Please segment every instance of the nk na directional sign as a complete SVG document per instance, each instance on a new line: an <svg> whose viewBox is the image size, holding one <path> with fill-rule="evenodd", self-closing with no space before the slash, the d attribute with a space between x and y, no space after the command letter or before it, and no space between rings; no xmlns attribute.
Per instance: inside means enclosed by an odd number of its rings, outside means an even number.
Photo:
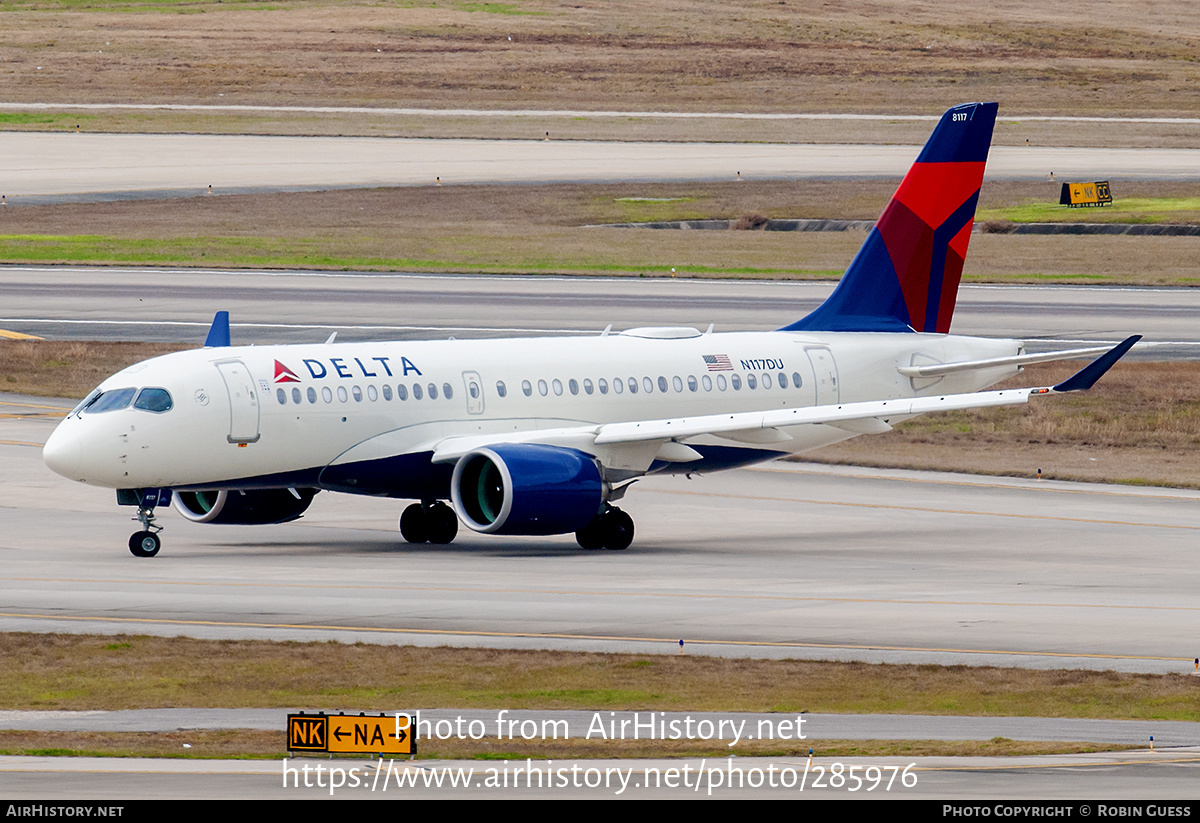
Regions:
<svg viewBox="0 0 1200 823"><path fill-rule="evenodd" d="M325 714L288 714L288 750L298 752L415 755L415 739L411 726L411 718L406 715L373 715Z"/></svg>

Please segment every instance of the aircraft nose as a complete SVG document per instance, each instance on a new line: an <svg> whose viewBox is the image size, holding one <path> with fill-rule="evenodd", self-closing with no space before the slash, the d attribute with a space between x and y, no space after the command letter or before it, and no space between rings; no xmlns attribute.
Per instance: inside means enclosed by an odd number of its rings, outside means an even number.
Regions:
<svg viewBox="0 0 1200 823"><path fill-rule="evenodd" d="M43 459L46 466L56 473L73 480L80 480L81 456L81 444L77 427L69 420L63 422L52 432L43 449Z"/></svg>

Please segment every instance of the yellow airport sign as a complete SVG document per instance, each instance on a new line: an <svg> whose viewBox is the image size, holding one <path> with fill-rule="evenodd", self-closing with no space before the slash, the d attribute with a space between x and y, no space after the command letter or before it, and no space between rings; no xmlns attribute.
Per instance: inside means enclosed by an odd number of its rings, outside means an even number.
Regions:
<svg viewBox="0 0 1200 823"><path fill-rule="evenodd" d="M319 714L288 714L288 751L303 752L411 755L416 749L411 719L408 715Z"/></svg>
<svg viewBox="0 0 1200 823"><path fill-rule="evenodd" d="M1060 195L1060 205L1079 206L1102 206L1107 203L1112 203L1111 191L1108 180L1082 183L1063 183Z"/></svg>

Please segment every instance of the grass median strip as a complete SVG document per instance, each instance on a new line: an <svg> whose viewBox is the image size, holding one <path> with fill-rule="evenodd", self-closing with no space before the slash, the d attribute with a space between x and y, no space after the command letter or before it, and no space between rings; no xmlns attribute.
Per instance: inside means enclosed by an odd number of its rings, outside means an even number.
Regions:
<svg viewBox="0 0 1200 823"><path fill-rule="evenodd" d="M577 739L567 740L420 740L417 747L420 760L522 760L526 758L560 760L587 758L748 757L806 757L810 746L819 757L957 757L1026 756L1126 750L1140 747L1080 742L1017 741L999 737L984 741L900 740L743 741L731 747L721 742L656 740L614 741ZM253 729L193 730L166 732L74 732L0 731L0 755L19 756L187 758L204 759L277 759L286 755L283 727L278 732Z"/></svg>
<svg viewBox="0 0 1200 823"><path fill-rule="evenodd" d="M7 633L0 636L0 704L8 709L74 711L172 707L233 708L259 707L391 712L432 705L488 709L860 713L1176 720L1200 721L1200 681L1188 676L923 665L903 665L507 650L399 647L358 644L204 640L184 638ZM821 755L1029 754L1096 750L1086 744L991 741L745 741L730 749L725 743L694 741L429 741L421 755L435 758L802 755L814 744ZM283 728L275 735L243 730L157 733L0 732L0 750L6 753L112 754L166 756L281 756Z"/></svg>
<svg viewBox="0 0 1200 823"><path fill-rule="evenodd" d="M757 226L756 216L775 218L875 220L899 181L808 180L662 184L454 186L241 195L14 207L20 198L10 199L0 231L0 263L120 264L496 273L594 274L704 277L833 280L840 276L866 237L864 232L664 231L604 227L599 224L714 218ZM964 277L967 282L1195 285L1195 237L1041 236L981 234L973 238ZM1200 217L1193 183L1133 182L1124 186L1137 212L1057 208L1058 189L1051 183L988 182L980 207L1001 221L1050 209L1057 219L1105 219L1116 214L1127 220L1185 221Z"/></svg>

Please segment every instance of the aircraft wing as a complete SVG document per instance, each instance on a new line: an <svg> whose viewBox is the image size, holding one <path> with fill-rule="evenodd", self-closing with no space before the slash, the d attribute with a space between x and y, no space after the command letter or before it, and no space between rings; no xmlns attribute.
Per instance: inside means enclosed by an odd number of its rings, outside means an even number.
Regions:
<svg viewBox="0 0 1200 823"><path fill-rule="evenodd" d="M1115 346L1070 378L1054 386L990 391L962 394L826 405L812 407L731 413L642 421L635 421L513 433L509 435L480 435L449 438L438 445L433 458L434 462L450 462L474 449L502 443L533 443L573 448L593 453L599 448L651 442L681 441L701 435L715 435L761 443L790 439L778 429L796 426L824 424L838 426L865 433L888 431L887 419L937 412L1027 403L1030 397L1088 389L1141 338L1137 334ZM778 438L771 438L771 429L778 433Z"/></svg>

